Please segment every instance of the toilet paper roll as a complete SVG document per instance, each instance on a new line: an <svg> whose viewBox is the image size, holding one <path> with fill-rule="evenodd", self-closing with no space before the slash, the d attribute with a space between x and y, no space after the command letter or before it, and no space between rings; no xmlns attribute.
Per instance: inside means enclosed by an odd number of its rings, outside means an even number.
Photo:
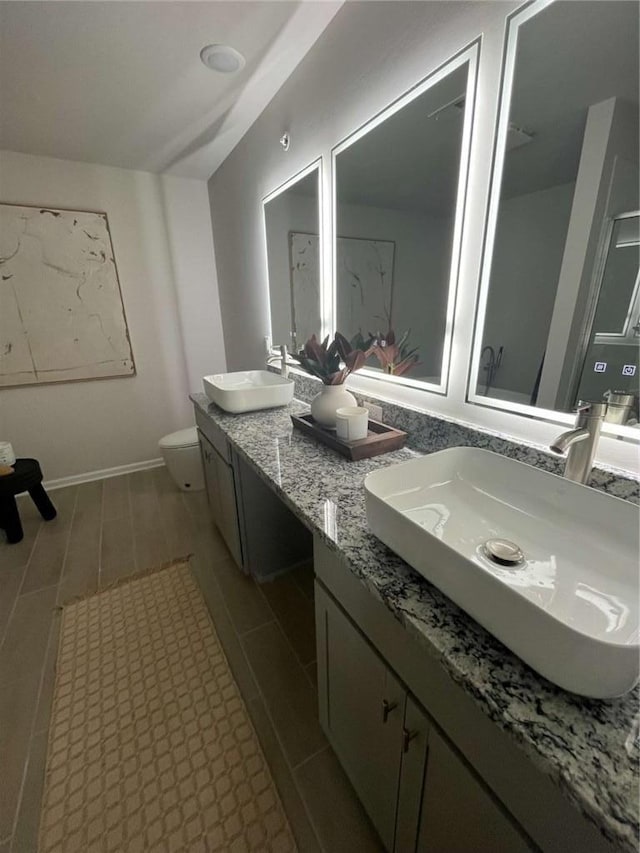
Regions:
<svg viewBox="0 0 640 853"><path fill-rule="evenodd" d="M11 466L15 463L16 459L12 446L9 442L0 442L0 463L5 464Z"/></svg>

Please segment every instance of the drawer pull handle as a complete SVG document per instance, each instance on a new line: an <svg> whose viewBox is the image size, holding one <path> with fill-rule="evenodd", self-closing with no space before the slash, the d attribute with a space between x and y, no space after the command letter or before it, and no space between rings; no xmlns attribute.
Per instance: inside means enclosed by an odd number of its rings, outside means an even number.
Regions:
<svg viewBox="0 0 640 853"><path fill-rule="evenodd" d="M388 717L391 712L392 711L397 708L398 704L397 702L390 702L386 699L382 701L382 720L383 724L387 722Z"/></svg>
<svg viewBox="0 0 640 853"><path fill-rule="evenodd" d="M406 753L408 752L410 742L416 738L421 733L417 730L410 731L405 726L403 729L403 752Z"/></svg>

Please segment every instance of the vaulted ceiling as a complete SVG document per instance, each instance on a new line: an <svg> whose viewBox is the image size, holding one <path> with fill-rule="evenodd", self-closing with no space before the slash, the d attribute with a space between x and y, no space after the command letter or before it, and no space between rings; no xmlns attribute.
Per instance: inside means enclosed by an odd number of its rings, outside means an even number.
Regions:
<svg viewBox="0 0 640 853"><path fill-rule="evenodd" d="M164 171L207 179L226 157L320 35L339 8L342 2L256 2L249 0L234 2L124 1L71 2L52 0L25 2L0 2L0 149L151 171ZM236 74L219 74L208 69L199 61L200 48L211 43L230 44L246 57L246 66Z"/></svg>

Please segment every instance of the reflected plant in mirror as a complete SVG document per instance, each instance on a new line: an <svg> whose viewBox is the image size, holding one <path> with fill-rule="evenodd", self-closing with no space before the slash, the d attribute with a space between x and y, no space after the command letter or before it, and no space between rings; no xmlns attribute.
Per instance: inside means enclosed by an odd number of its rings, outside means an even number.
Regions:
<svg viewBox="0 0 640 853"><path fill-rule="evenodd" d="M412 347L409 343L410 330L406 331L397 342L395 332L390 328L385 334L378 333L374 335L370 334L366 341L359 331L350 344L364 352L365 359L374 356L377 360L381 369L386 375L399 376L405 375L420 365L418 351L418 347Z"/></svg>
<svg viewBox="0 0 640 853"><path fill-rule="evenodd" d="M336 324L350 340L358 336L367 355L367 374L396 378L407 385L429 383L434 391L446 389L452 318L457 272L457 242L456 215L461 216L460 185L464 189L468 154L465 122L471 111L470 67L475 57L475 47L429 78L334 149L335 215L334 247Z"/></svg>
<svg viewBox="0 0 640 853"><path fill-rule="evenodd" d="M639 5L622 0L582 3L560 1L553 3L538 2L515 14L509 25L505 67L469 394L469 400L520 412L524 406L569 413L579 400L612 401L606 419L615 424L636 424L640 343L639 224Z"/></svg>
<svg viewBox="0 0 640 853"><path fill-rule="evenodd" d="M321 325L319 221L319 166L313 165L265 198L263 207L266 242L272 340L275 345L286 344L291 351L297 351Z"/></svg>

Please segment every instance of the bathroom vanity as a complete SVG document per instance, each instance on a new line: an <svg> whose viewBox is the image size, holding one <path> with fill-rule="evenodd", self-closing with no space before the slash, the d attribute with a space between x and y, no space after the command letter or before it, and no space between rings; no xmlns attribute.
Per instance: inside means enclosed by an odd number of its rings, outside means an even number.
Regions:
<svg viewBox="0 0 640 853"><path fill-rule="evenodd" d="M367 528L363 484L367 473L387 465L417 457L409 447L375 459L352 463L291 429L290 414L307 408L296 400L287 408L239 416L227 415L198 393L192 397L205 453L215 451L229 468L235 491L237 539L251 541L250 528L264 510L274 519L260 534L260 541L287 539L277 533L302 526L313 535L320 722L387 850L508 851L635 851L638 831L638 690L612 701L588 700L566 692L540 677L373 536ZM255 487L254 500L279 503L282 514L270 509L248 512L243 496ZM244 567L250 566L252 557L240 545Z"/></svg>

